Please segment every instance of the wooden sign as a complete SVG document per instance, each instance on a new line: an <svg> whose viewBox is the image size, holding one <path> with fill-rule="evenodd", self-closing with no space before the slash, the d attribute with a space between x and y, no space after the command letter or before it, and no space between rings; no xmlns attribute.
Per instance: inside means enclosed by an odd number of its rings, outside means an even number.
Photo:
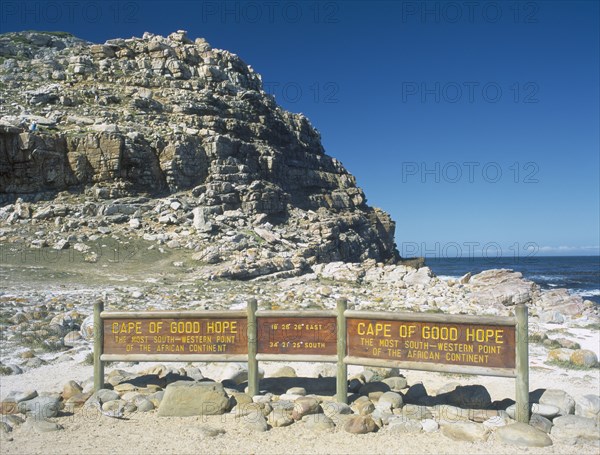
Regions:
<svg viewBox="0 0 600 455"><path fill-rule="evenodd" d="M337 325L335 317L258 317L257 321L258 327L257 352L263 354L285 354L324 355L336 355L337 349L336 345L337 339Z"/></svg>
<svg viewBox="0 0 600 455"><path fill-rule="evenodd" d="M482 325L455 323L389 320L357 319L348 318L347 323L348 356L372 359L383 359L401 361L473 366L491 368L515 368L515 326Z"/></svg>
<svg viewBox="0 0 600 455"><path fill-rule="evenodd" d="M247 354L248 349L247 332L247 318L154 318L150 319L136 318L103 319L103 354L112 355L130 355L135 354L156 355L158 360L160 355L212 355L221 356L227 354Z"/></svg>
<svg viewBox="0 0 600 455"><path fill-rule="evenodd" d="M335 310L295 311L258 311L256 299L250 299L246 311L195 311L105 312L102 301L94 304L94 390L104 387L104 361L248 361L248 393L253 396L259 393L259 377L258 362L263 360L337 362L336 397L339 402L347 402L348 394L347 365L395 367L420 370L491 375L516 378L517 421L529 423L528 313L525 305L516 305L514 317L499 317L347 310L347 301L340 297Z"/></svg>

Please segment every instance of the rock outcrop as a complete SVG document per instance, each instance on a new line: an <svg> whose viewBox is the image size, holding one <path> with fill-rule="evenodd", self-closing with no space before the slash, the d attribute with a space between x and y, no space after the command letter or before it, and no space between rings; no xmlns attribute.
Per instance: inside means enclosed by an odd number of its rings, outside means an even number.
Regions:
<svg viewBox="0 0 600 455"><path fill-rule="evenodd" d="M142 38L114 39L102 44L92 44L62 33L26 32L0 35L0 80L3 107L0 113L0 203L5 206L0 222L30 219L30 212L20 212L8 219L22 203L52 200L61 191L86 195L88 202L144 195L151 198L180 194L180 212L159 215L164 225L178 225L186 221L209 241L223 231L263 229L252 234L271 244L297 243L287 249L294 254L277 261L256 262L255 270L238 274L242 279L299 268L298 257L314 262L375 260L394 263L398 258L394 237L395 224L384 211L367 206L365 195L339 161L325 154L319 134L304 115L285 112L262 87L261 77L235 54L213 48L203 39L190 40L182 30L165 37L146 33ZM268 222L272 226L288 226L307 230L305 239L285 239L272 234L265 238L263 225ZM130 213L117 210L118 220L139 227L144 211L138 204ZM223 217L235 225L224 226ZM236 277L235 270L223 275ZM209 255L217 262L218 253Z"/></svg>

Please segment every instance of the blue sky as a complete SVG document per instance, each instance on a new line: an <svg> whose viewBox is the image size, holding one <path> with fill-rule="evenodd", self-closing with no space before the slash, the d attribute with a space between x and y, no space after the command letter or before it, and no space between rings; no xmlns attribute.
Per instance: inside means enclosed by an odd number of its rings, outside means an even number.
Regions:
<svg viewBox="0 0 600 455"><path fill-rule="evenodd" d="M33 29L69 31L89 41L101 42L114 37L140 36L145 31L162 34L185 28L192 38L201 36L214 46L235 52L262 74L266 87L285 109L306 114L321 133L327 153L339 159L353 173L368 197L368 202L389 212L397 223L397 242L401 254L433 256L599 254L600 234L599 2L593 1L476 2L366 1L227 1L5 1L0 4L0 31Z"/></svg>

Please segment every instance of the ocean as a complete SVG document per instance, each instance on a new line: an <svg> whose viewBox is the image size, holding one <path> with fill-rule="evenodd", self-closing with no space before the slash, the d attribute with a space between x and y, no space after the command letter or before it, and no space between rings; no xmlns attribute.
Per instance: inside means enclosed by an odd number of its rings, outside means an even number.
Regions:
<svg viewBox="0 0 600 455"><path fill-rule="evenodd" d="M537 257L517 258L512 257L488 258L481 257L465 258L426 258L425 262L439 278L458 278L469 272L475 274L487 269L506 268L521 272L524 277L538 284L542 289L567 288L570 293L579 295L600 305L600 256L554 257L535 256Z"/></svg>

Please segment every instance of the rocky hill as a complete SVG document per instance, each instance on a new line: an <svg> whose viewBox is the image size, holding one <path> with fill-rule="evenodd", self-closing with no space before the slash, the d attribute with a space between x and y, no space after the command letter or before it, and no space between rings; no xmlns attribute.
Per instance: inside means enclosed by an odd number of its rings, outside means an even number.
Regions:
<svg viewBox="0 0 600 455"><path fill-rule="evenodd" d="M203 39L190 40L183 30L164 37L146 33L142 38L114 39L95 45L64 33L30 32L0 34L0 241L32 242L30 247L77 248L85 253L87 240L116 233L195 251L195 258L203 264L217 264L215 275L245 279L274 274L299 275L315 264L334 261L359 262L369 259L390 264L399 259L394 240L395 224L385 212L367 205L365 195L340 162L324 153L319 134L304 115L285 112L262 87L261 77L235 54L213 48Z"/></svg>

